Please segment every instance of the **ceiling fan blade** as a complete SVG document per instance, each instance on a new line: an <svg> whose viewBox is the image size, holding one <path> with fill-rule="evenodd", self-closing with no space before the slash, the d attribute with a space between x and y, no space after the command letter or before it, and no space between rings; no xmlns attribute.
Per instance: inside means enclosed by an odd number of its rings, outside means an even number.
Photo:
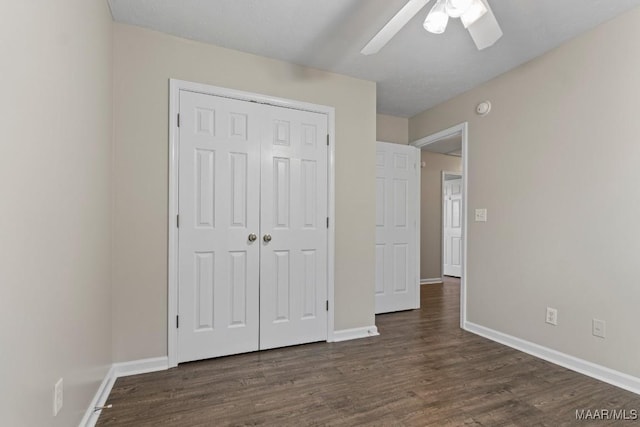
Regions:
<svg viewBox="0 0 640 427"><path fill-rule="evenodd" d="M479 19L468 27L469 32L479 51L491 46L499 39L502 37L503 33L487 1L485 0L481 0L487 8L487 12Z"/></svg>
<svg viewBox="0 0 640 427"><path fill-rule="evenodd" d="M381 49L406 25L408 21L412 19L430 0L409 0L405 6L377 33L361 51L362 54L367 55L375 54Z"/></svg>

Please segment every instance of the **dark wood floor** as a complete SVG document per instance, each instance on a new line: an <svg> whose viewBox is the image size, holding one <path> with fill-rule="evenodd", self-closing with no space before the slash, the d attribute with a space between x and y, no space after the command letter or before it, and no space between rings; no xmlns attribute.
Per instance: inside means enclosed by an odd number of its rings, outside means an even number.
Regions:
<svg viewBox="0 0 640 427"><path fill-rule="evenodd" d="M247 425L290 426L504 426L637 425L632 421L575 421L575 409L640 409L640 397L463 331L459 329L459 288L456 281L448 281L443 285L425 285L421 287L421 309L377 316L375 320L382 336L339 343L320 343L190 363L171 370L117 379L108 401L114 408L103 411L98 426L210 426Z"/></svg>

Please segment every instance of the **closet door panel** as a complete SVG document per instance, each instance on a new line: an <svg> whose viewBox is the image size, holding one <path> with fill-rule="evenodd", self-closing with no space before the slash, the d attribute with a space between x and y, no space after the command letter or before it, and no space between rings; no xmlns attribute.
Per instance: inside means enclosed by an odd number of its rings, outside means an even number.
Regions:
<svg viewBox="0 0 640 427"><path fill-rule="evenodd" d="M259 242L249 242L248 234L259 233L260 139L262 115L256 105L246 102L183 91L180 95L179 166L179 296L178 361L182 362L257 350L259 345Z"/></svg>
<svg viewBox="0 0 640 427"><path fill-rule="evenodd" d="M326 309L327 291L327 120L326 115L269 106L262 132L261 209L261 238L260 348L264 349L323 340L327 339L327 313Z"/></svg>

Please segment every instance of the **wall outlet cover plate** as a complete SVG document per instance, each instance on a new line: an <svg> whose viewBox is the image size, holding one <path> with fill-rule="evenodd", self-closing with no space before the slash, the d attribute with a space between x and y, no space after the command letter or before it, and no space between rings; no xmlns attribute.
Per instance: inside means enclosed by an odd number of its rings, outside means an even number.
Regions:
<svg viewBox="0 0 640 427"><path fill-rule="evenodd" d="M487 209L485 208L481 208L479 209L475 209L475 221L478 222L486 222L487 220Z"/></svg>

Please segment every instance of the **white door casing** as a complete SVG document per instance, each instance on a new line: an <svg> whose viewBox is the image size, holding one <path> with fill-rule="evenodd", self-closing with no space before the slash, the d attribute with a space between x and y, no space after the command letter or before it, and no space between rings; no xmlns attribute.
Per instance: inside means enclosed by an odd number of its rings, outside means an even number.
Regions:
<svg viewBox="0 0 640 427"><path fill-rule="evenodd" d="M468 243L466 230L468 229L468 217L467 213L469 189L467 180L468 172L468 155L469 149L468 126L468 122L464 122L443 130L416 140L409 144L420 149L425 149L432 144L437 143L443 139L454 136L459 136L461 140L462 170L462 184L463 182L462 194L462 263L460 287L460 327L467 330L467 292L468 276L466 270L467 251Z"/></svg>
<svg viewBox="0 0 640 427"><path fill-rule="evenodd" d="M418 229L419 207L419 150L414 147L378 141L376 155L376 233L375 314L419 308L419 275L418 271L419 247L418 243L419 233Z"/></svg>
<svg viewBox="0 0 640 427"><path fill-rule="evenodd" d="M267 119L264 123L262 147L261 212L260 339L260 348L265 349L327 339L327 217L327 120L325 115L271 106L266 113ZM265 242L265 236L270 236L271 241Z"/></svg>
<svg viewBox="0 0 640 427"><path fill-rule="evenodd" d="M445 180L443 186L443 275L461 277L462 261L462 178Z"/></svg>
<svg viewBox="0 0 640 427"><path fill-rule="evenodd" d="M255 103L180 90L179 95L179 178L178 183L180 222L178 244L178 310L180 321L177 337L176 363L327 339L328 263L328 162L331 158L328 151L328 115ZM270 235L271 241L262 240L265 235ZM252 234L256 235L255 242L248 238Z"/></svg>

